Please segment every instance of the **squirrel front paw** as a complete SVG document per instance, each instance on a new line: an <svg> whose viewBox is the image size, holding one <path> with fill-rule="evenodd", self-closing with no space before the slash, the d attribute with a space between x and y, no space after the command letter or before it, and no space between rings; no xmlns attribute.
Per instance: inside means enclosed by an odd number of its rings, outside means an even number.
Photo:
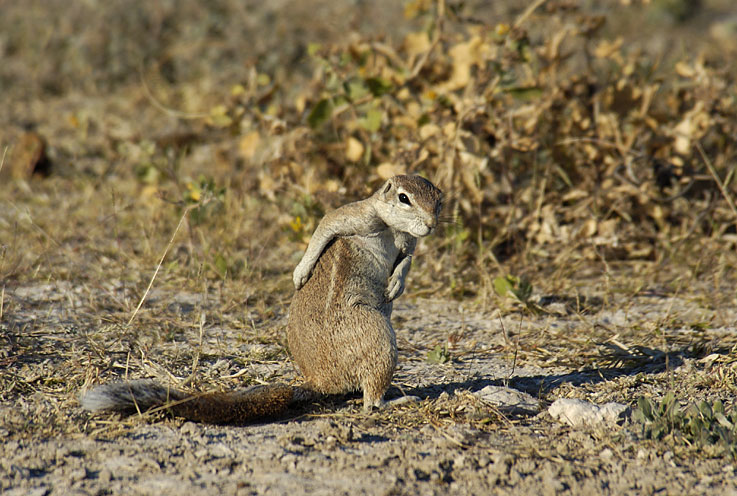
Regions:
<svg viewBox="0 0 737 496"><path fill-rule="evenodd" d="M385 293L386 302L390 302L399 297L403 293L404 289L404 281L402 277L397 277L391 276Z"/></svg>
<svg viewBox="0 0 737 496"><path fill-rule="evenodd" d="M295 269L293 273L293 282L296 290L299 290L306 283L310 276L311 269L300 262Z"/></svg>

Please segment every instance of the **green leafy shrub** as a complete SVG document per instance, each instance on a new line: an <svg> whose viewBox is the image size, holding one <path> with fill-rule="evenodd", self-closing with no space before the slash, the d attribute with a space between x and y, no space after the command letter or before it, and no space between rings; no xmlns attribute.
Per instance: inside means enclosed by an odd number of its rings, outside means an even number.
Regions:
<svg viewBox="0 0 737 496"><path fill-rule="evenodd" d="M673 393L669 391L660 402L644 397L639 398L633 413L633 420L641 425L641 435L647 439L660 440L669 436L676 440L689 445L717 445L724 449L731 457L737 458L737 411L726 412L721 399L712 402L704 401L686 406L682 406Z"/></svg>

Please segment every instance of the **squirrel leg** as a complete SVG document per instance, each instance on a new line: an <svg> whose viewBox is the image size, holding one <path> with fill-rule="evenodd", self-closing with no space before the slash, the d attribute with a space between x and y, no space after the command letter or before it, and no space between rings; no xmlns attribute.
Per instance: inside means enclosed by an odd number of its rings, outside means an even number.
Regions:
<svg viewBox="0 0 737 496"><path fill-rule="evenodd" d="M397 364L397 351L395 334L388 317L375 308L364 305L358 305L349 309L341 325L345 326L340 335L350 336L351 342L342 348L335 358L341 362L340 370L344 370L352 376L349 382L345 383L345 391L359 389L363 392L364 404L364 410L382 406L384 394L389 387Z"/></svg>
<svg viewBox="0 0 737 496"><path fill-rule="evenodd" d="M368 412L375 408L381 408L384 404L383 395L385 391L380 391L372 390L368 388L364 387L363 393L363 408L364 412Z"/></svg>
<svg viewBox="0 0 737 496"><path fill-rule="evenodd" d="M405 281L411 265L412 255L406 255L397 265L389 279L386 291L385 292L386 301L390 302L399 297L403 292L405 288Z"/></svg>
<svg viewBox="0 0 737 496"><path fill-rule="evenodd" d="M335 230L331 228L331 223L327 217L319 225L313 234L305 253L293 272L293 281L295 289L299 290L308 280L320 256L325 248L336 235Z"/></svg>

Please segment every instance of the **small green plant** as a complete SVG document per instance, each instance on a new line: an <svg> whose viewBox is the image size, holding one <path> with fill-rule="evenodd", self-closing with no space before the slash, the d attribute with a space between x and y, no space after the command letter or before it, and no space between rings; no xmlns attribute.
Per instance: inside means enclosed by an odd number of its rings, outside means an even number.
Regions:
<svg viewBox="0 0 737 496"><path fill-rule="evenodd" d="M466 245L467 246L471 233L470 229L464 226L461 218L456 222L452 222L447 225L445 232L445 238L450 240L451 246L454 252L461 253Z"/></svg>
<svg viewBox="0 0 737 496"><path fill-rule="evenodd" d="M289 223L287 230L292 241L299 242L303 241L307 233L311 233L314 229L316 220L323 217L324 211L320 204L307 194L293 203L291 211L292 220Z"/></svg>
<svg viewBox="0 0 737 496"><path fill-rule="evenodd" d="M165 175L163 172L170 166L169 159L163 151L151 140L143 140L136 144L127 146L120 151L124 154L139 157L138 163L134 166L134 173L139 182L149 185L153 185L158 184Z"/></svg>
<svg viewBox="0 0 737 496"><path fill-rule="evenodd" d="M538 305L531 301L533 286L527 279L517 277L512 275L508 275L504 277L496 277L493 281L494 288L496 292L500 297L505 298L511 297L524 305L527 309L536 314L544 312Z"/></svg>
<svg viewBox="0 0 737 496"><path fill-rule="evenodd" d="M243 271L248 267L246 261L242 259L231 258L222 253L217 252L214 256L211 263L205 263L205 266L220 278L224 279L227 277L236 277L243 273Z"/></svg>
<svg viewBox="0 0 737 496"><path fill-rule="evenodd" d="M448 363L451 359L451 355L446 346L437 345L434 349L428 352L427 357L427 361L431 363L438 364Z"/></svg>
<svg viewBox="0 0 737 496"><path fill-rule="evenodd" d="M183 194L183 200L185 204L190 205L199 204L191 210L190 219L194 224L198 224L202 222L209 216L220 212L223 206L225 195L225 188L217 186L213 178L200 175L197 181L190 181L186 183L186 189Z"/></svg>
<svg viewBox="0 0 737 496"><path fill-rule="evenodd" d="M504 297L511 295L521 302L524 303L528 301L532 293L532 286L530 282L523 278L519 278L512 275L508 275L505 277L496 277L493 282L495 290L499 296Z"/></svg>
<svg viewBox="0 0 737 496"><path fill-rule="evenodd" d="M719 400L713 402L703 401L683 408L672 392L668 392L660 402L644 397L639 398L633 414L633 420L641 425L642 429L641 433L644 438L659 440L669 436L676 440L688 445L719 445L733 458L737 459L737 410L732 409L730 413L725 412L723 403Z"/></svg>

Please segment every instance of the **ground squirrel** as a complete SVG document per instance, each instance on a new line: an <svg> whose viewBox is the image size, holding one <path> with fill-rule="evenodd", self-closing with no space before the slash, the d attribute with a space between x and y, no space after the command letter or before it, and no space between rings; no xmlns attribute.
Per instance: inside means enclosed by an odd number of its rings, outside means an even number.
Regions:
<svg viewBox="0 0 737 496"><path fill-rule="evenodd" d="M164 406L174 414L193 420L219 424L240 424L278 415L294 402L312 398L316 394L331 394L363 391L364 410L381 405L383 396L390 384L397 362L396 337L390 321L394 299L402 294L417 239L431 233L437 225L442 203L442 192L423 177L399 175L389 179L369 198L342 206L326 215L320 222L293 276L296 291L289 310L287 338L289 352L306 380L305 387L279 386L262 386L235 392L192 395L146 380L113 383L100 386L81 396L82 406L88 410L135 411Z"/></svg>

